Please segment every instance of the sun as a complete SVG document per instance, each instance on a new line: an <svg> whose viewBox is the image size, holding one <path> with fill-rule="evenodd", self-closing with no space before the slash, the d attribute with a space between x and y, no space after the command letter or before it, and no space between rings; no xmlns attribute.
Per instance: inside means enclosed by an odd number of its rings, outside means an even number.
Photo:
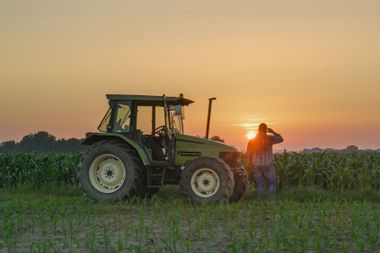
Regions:
<svg viewBox="0 0 380 253"><path fill-rule="evenodd" d="M256 136L256 132L252 131L249 131L246 135L247 139L252 139Z"/></svg>

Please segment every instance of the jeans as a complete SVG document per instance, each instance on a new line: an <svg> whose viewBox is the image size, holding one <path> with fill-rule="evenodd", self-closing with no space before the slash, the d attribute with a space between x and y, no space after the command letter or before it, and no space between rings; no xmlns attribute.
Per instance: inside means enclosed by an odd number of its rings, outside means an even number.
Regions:
<svg viewBox="0 0 380 253"><path fill-rule="evenodd" d="M253 166L254 179L255 179L257 193L257 197L259 200L263 200L264 196L264 191L266 182L268 184L269 200L273 200L275 195L276 189L276 177L275 170L273 166Z"/></svg>

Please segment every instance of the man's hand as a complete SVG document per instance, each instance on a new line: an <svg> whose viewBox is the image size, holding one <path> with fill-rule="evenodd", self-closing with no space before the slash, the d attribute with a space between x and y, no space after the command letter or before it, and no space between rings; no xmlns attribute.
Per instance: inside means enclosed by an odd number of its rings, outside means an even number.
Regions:
<svg viewBox="0 0 380 253"><path fill-rule="evenodd" d="M268 127L267 132L274 134L273 135L271 138L272 140L272 144L275 144L283 142L283 139L281 135L273 130L274 129L269 128Z"/></svg>

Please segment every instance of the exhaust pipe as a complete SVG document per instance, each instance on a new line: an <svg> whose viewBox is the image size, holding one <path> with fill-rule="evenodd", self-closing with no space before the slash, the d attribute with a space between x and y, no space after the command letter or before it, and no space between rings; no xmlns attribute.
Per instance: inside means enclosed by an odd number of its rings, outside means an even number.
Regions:
<svg viewBox="0 0 380 253"><path fill-rule="evenodd" d="M207 123L206 130L206 137L204 138L209 139L209 134L210 120L211 116L212 102L214 100L216 100L216 97L212 97L214 98L209 98L208 113Z"/></svg>

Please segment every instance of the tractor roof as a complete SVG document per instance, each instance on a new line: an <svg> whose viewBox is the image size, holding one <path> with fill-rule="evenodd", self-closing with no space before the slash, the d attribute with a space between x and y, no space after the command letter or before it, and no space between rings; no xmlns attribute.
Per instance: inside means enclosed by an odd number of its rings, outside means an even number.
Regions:
<svg viewBox="0 0 380 253"><path fill-rule="evenodd" d="M135 101L145 105L162 105L163 103L163 96L155 96L143 95L113 94L107 94L106 96L109 100L126 101ZM184 98L182 94L179 95L181 96L175 97L166 97L167 103L171 105L188 105L194 102L193 101L185 98Z"/></svg>

